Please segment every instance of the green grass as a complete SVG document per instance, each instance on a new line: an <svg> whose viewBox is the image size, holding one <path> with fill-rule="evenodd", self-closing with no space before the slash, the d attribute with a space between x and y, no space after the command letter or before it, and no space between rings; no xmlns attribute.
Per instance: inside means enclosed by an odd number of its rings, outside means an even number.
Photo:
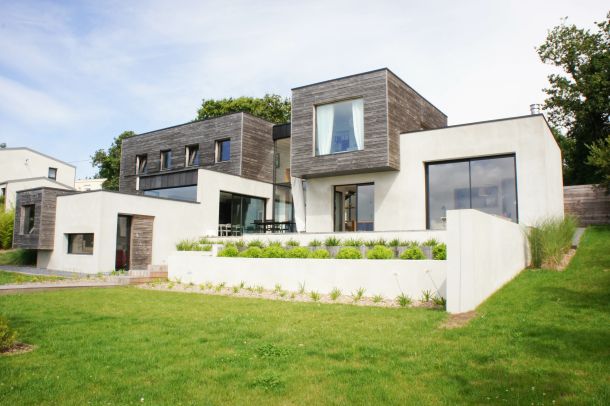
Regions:
<svg viewBox="0 0 610 406"><path fill-rule="evenodd" d="M0 265L36 265L36 250L12 249L14 250L0 250Z"/></svg>
<svg viewBox="0 0 610 406"><path fill-rule="evenodd" d="M89 289L0 296L0 310L18 331L21 340L39 347L29 354L0 358L0 404L141 404L140 399L149 404L481 404L549 405L554 404L609 405L610 281L610 228L591 228L584 235L581 247L566 272L527 270L477 309L478 316L465 327L449 330L440 327L447 317L443 311L411 308L384 308L287 302L140 290L135 288Z"/></svg>
<svg viewBox="0 0 610 406"><path fill-rule="evenodd" d="M39 282L57 280L63 279L63 278L54 276L28 275L19 273L0 270L0 285L13 284L19 283L34 282Z"/></svg>

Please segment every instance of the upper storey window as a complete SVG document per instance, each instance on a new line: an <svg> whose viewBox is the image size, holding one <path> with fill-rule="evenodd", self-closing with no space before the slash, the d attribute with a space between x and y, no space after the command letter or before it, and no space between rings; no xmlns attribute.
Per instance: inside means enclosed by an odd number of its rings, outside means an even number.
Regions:
<svg viewBox="0 0 610 406"><path fill-rule="evenodd" d="M164 150L166 151L161 151L160 162L160 169L163 170L167 170L171 169L171 156L172 158L171 150Z"/></svg>
<svg viewBox="0 0 610 406"><path fill-rule="evenodd" d="M364 146L364 122L363 99L355 99L331 104L321 105L316 107L316 155L325 155L358 150L362 150Z"/></svg>
<svg viewBox="0 0 610 406"><path fill-rule="evenodd" d="M57 178L57 168L49 167L48 170L48 178L51 179L56 180Z"/></svg>
<svg viewBox="0 0 610 406"><path fill-rule="evenodd" d="M143 155L137 155L136 158L136 173L139 174L145 174L147 170L147 155L145 154Z"/></svg>
<svg viewBox="0 0 610 406"><path fill-rule="evenodd" d="M200 161L199 146L200 145L191 145L186 147L185 155L186 157L186 166L199 166Z"/></svg>
<svg viewBox="0 0 610 406"><path fill-rule="evenodd" d="M230 161L230 139L225 139L227 140L221 140L216 142L216 162Z"/></svg>

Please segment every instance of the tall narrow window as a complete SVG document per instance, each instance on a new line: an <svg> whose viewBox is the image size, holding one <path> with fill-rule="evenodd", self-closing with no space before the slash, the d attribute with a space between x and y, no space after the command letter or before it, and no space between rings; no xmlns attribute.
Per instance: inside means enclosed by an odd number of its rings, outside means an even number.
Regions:
<svg viewBox="0 0 610 406"><path fill-rule="evenodd" d="M48 170L48 178L51 179L56 180L57 178L57 168L49 167Z"/></svg>
<svg viewBox="0 0 610 406"><path fill-rule="evenodd" d="M165 151L161 151L160 162L160 170L167 170L171 169L172 165L171 164L172 157L171 150L163 150Z"/></svg>
<svg viewBox="0 0 610 406"><path fill-rule="evenodd" d="M147 156L148 155L145 154L141 155L137 155L136 158L136 174L145 174L147 170Z"/></svg>
<svg viewBox="0 0 610 406"><path fill-rule="evenodd" d="M186 166L199 166L200 161L199 146L200 145L191 145L186 147L185 155L186 157Z"/></svg>
<svg viewBox="0 0 610 406"><path fill-rule="evenodd" d="M33 232L35 225L35 205L24 205L21 212L22 216L22 234L30 234Z"/></svg>
<svg viewBox="0 0 610 406"><path fill-rule="evenodd" d="M337 103L322 105L316 107L316 155L326 155L336 153L360 150L364 149L364 104L362 99L357 99Z"/></svg>
<svg viewBox="0 0 610 406"><path fill-rule="evenodd" d="M216 141L216 162L230 161L230 139L226 139L224 140Z"/></svg>

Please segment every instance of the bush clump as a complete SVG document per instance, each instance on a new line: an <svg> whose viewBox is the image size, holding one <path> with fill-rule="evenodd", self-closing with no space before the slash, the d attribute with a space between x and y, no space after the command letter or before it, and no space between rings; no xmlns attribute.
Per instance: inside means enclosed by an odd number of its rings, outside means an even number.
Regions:
<svg viewBox="0 0 610 406"><path fill-rule="evenodd" d="M311 253L310 258L319 259L328 259L330 258L330 254L328 250L324 249L317 249Z"/></svg>
<svg viewBox="0 0 610 406"><path fill-rule="evenodd" d="M344 247L339 250L339 251L336 257L338 259L361 259L362 257L360 250L357 249L353 247Z"/></svg>
<svg viewBox="0 0 610 406"><path fill-rule="evenodd" d="M192 240L185 239L180 241L176 244L176 249L179 251L211 251L212 247L210 244L205 244L200 241Z"/></svg>
<svg viewBox="0 0 610 406"><path fill-rule="evenodd" d="M441 243L433 247L432 251L433 259L436 260L446 260L447 258L447 248L445 243Z"/></svg>
<svg viewBox="0 0 610 406"><path fill-rule="evenodd" d="M263 241L256 239L249 241L247 244L248 247L258 247L262 249L265 245Z"/></svg>
<svg viewBox="0 0 610 406"><path fill-rule="evenodd" d="M408 260L422 260L426 258L425 255L421 249L421 248L414 246L410 246L412 247L407 248L400 256L401 259Z"/></svg>
<svg viewBox="0 0 610 406"><path fill-rule="evenodd" d="M263 250L260 247L254 246L248 248L240 253L239 252L239 257L256 258L261 258L263 254Z"/></svg>
<svg viewBox="0 0 610 406"><path fill-rule="evenodd" d="M367 258L370 259L392 259L394 255L392 249L382 245L377 245L373 247L375 248L370 249L367 253Z"/></svg>
<svg viewBox="0 0 610 406"><path fill-rule="evenodd" d="M282 258L286 257L286 253L285 249L280 246L270 246L263 249L262 256L264 258Z"/></svg>
<svg viewBox="0 0 610 406"><path fill-rule="evenodd" d="M220 257L236 257L239 255L239 251L236 246L232 245L227 245L227 246L218 252L217 256Z"/></svg>
<svg viewBox="0 0 610 406"><path fill-rule="evenodd" d="M16 341L16 335L15 331L11 329L6 318L0 316L0 352L3 352L13 347Z"/></svg>
<svg viewBox="0 0 610 406"><path fill-rule="evenodd" d="M13 233L13 228L15 216L15 210L3 211L3 207L0 207L0 248L5 249L9 249L12 247Z"/></svg>
<svg viewBox="0 0 610 406"><path fill-rule="evenodd" d="M291 249L286 251L286 257L289 258L309 258L311 253L309 249L304 247L295 247Z"/></svg>
<svg viewBox="0 0 610 406"><path fill-rule="evenodd" d="M528 234L528 239L530 247L533 267L538 268L543 266L555 269L561 262L564 256L571 246L574 233L577 226L577 222L575 218L571 216L566 216L563 218L550 218L539 221L535 226L531 228Z"/></svg>
<svg viewBox="0 0 610 406"><path fill-rule="evenodd" d="M0 265L36 265L37 255L37 250L14 249L16 250L7 251L0 254Z"/></svg>
<svg viewBox="0 0 610 406"><path fill-rule="evenodd" d="M332 236L325 239L327 240L324 241L324 245L328 247L334 246L338 246L341 244L341 240Z"/></svg>

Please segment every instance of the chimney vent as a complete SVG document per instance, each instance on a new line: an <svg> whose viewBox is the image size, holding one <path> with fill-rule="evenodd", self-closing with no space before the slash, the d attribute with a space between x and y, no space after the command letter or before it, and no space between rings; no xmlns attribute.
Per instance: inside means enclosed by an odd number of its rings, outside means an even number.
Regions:
<svg viewBox="0 0 610 406"><path fill-rule="evenodd" d="M530 107L530 111L531 115L541 114L540 113L541 109L541 105L539 104L531 104Z"/></svg>

